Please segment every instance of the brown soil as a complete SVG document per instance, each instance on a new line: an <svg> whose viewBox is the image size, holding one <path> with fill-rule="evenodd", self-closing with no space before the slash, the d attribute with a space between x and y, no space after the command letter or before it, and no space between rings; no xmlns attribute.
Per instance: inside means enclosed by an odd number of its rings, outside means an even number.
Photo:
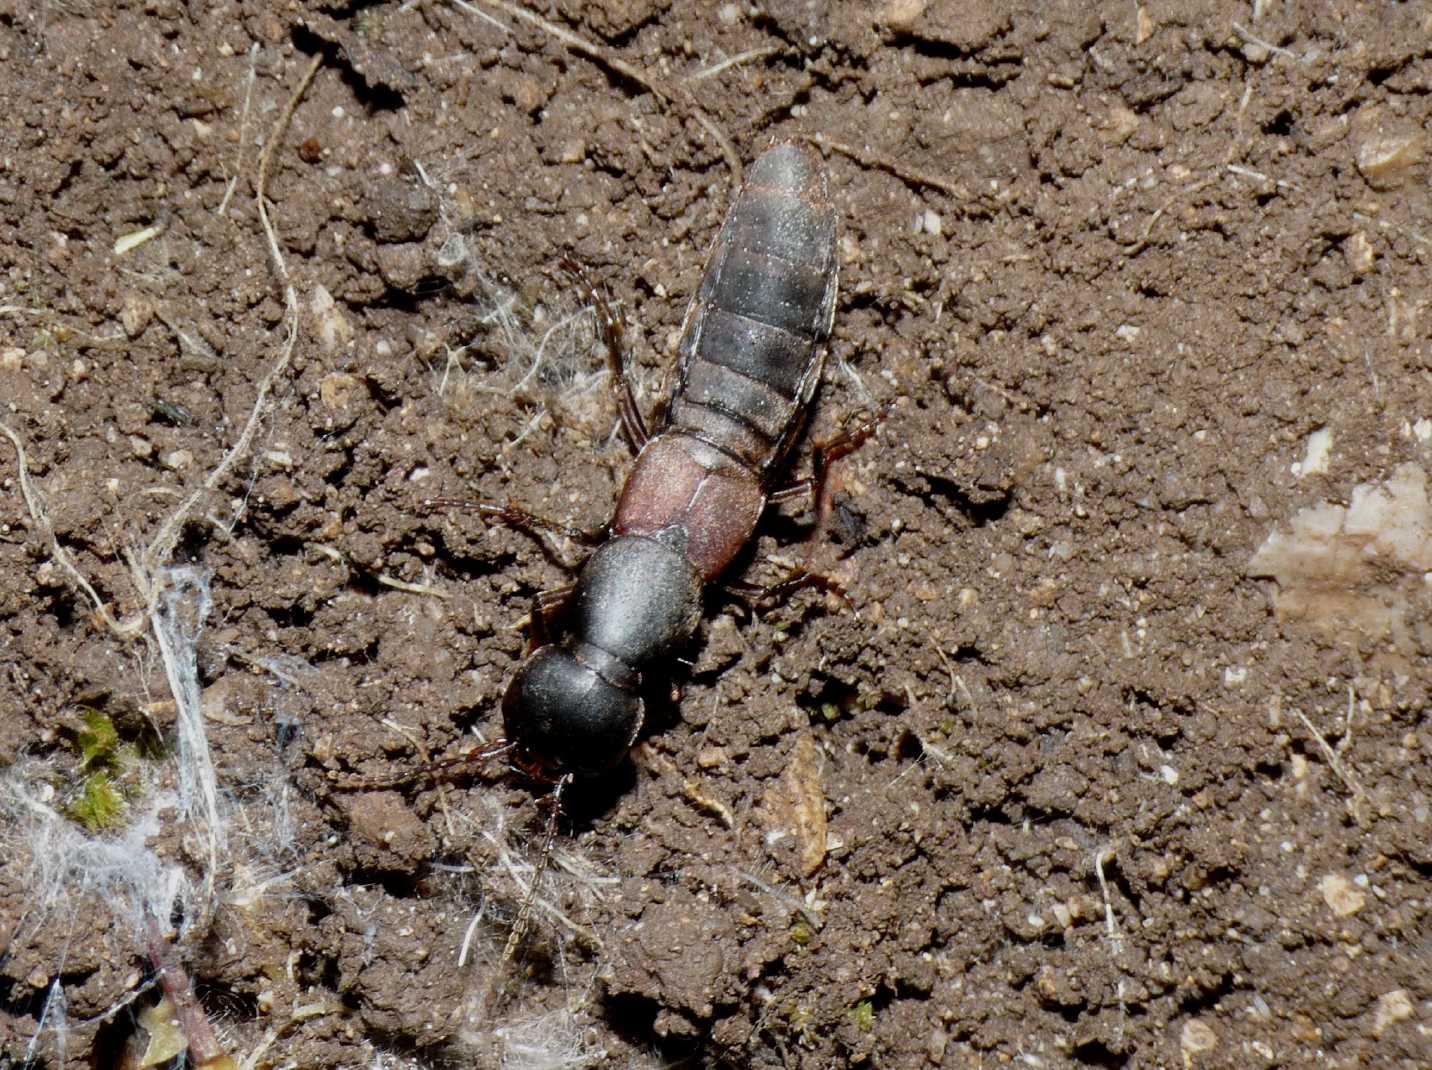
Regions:
<svg viewBox="0 0 1432 1070"><path fill-rule="evenodd" d="M254 1066L800 1066L1432 1066L1432 585L1409 557L1362 555L1299 596L1248 568L1256 549L1300 510L1432 464L1432 196L1424 154L1432 105L1432 17L1426 4L1162 3L763 3L550 2L534 9L589 51L484 0L455 3L0 3L0 419L25 447L34 494L27 503L12 442L0 439L0 738L7 840L0 880L0 1064L118 1066L152 973L140 919L163 913L222 1046ZM773 138L822 138L842 223L840 307L832 359L811 434L820 437L872 403L893 403L878 436L846 462L831 531L814 552L850 602L807 591L758 614L716 597L674 703L657 703L630 764L568 798L518 961L499 962L543 842L541 794L495 767L378 789L501 729L497 700L521 655L531 596L562 585L577 547L419 506L434 493L506 501L586 529L605 522L628 467L581 292L552 267L566 253L588 266L625 310L646 409L659 399L685 305L734 187L716 128L747 162ZM800 553L810 517L794 504L764 524L747 578L771 578ZM254 199L261 151L280 127L266 188L299 319L288 364L286 300ZM109 833L87 835L80 782L101 772L126 808ZM82 741L87 720L118 732L108 760ZM323 62L286 128L280 118L314 56ZM108 623L59 556L92 584Z"/></svg>

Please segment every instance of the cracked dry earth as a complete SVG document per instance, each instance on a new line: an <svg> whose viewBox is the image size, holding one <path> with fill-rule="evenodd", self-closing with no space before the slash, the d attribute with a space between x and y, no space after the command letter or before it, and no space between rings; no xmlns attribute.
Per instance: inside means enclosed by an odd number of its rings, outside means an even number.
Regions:
<svg viewBox="0 0 1432 1070"><path fill-rule="evenodd" d="M0 1L0 648L1 652L0 1066L169 1066L184 1043L250 1067L646 1067L1424 1067L1432 1064L1432 595L1427 475L1432 466L1431 8L1423 2L690 2L33 3ZM841 298L813 438L888 403L880 434L842 462L831 526L813 551L849 602L806 591L758 613L719 596L629 763L566 799L546 866L542 794L496 767L425 769L495 735L533 594L563 586L580 548L420 505L434 494L507 502L585 530L605 523L628 468L584 295L552 267L566 254L587 267L624 311L644 410L660 402L685 306L734 189L735 170L775 138L812 140L825 159L840 220ZM792 502L767 517L742 575L767 582L801 554L811 515ZM167 960L170 993L195 1000L175 1029L164 1024L154 963ZM528 938L511 964L500 959L533 882Z"/></svg>

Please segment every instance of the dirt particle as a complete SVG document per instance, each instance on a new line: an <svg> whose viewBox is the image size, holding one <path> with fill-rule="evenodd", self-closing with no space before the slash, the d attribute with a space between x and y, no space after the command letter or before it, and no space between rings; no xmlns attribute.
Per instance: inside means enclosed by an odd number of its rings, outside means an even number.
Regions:
<svg viewBox="0 0 1432 1070"><path fill-rule="evenodd" d="M329 352L334 352L351 341L354 331L352 324L338 307L330 292L323 285L316 285L310 297L310 306L316 321L316 331L323 348Z"/></svg>
<svg viewBox="0 0 1432 1070"><path fill-rule="evenodd" d="M333 410L339 410L347 408L362 389L362 382L353 375L335 371L324 377L319 383L319 397L324 406Z"/></svg>
<svg viewBox="0 0 1432 1070"><path fill-rule="evenodd" d="M1095 126L1095 133L1105 142L1111 144L1121 144L1128 140L1138 128L1140 124L1139 115L1121 103L1113 103L1104 119Z"/></svg>
<svg viewBox="0 0 1432 1070"><path fill-rule="evenodd" d="M1345 876L1338 874L1327 874L1320 880L1318 888L1327 905L1337 917L1349 917L1359 912L1366 905L1366 894Z"/></svg>
<svg viewBox="0 0 1432 1070"><path fill-rule="evenodd" d="M926 1053L932 1064L939 1065L943 1062L945 1052L948 1046L949 1036L945 1029L936 1027L931 1032L927 1040Z"/></svg>
<svg viewBox="0 0 1432 1070"><path fill-rule="evenodd" d="M1136 29L1134 41L1136 45L1141 45L1152 37L1158 26L1145 8L1141 6L1136 9Z"/></svg>
<svg viewBox="0 0 1432 1070"><path fill-rule="evenodd" d="M879 17L879 21L891 29L901 33L910 31L924 12L927 5L926 0L888 0Z"/></svg>
<svg viewBox="0 0 1432 1070"><path fill-rule="evenodd" d="M1088 779L1075 769L1061 764L1053 764L1035 776L1026 793L1026 799L1031 806L1046 813L1072 813L1088 787Z"/></svg>
<svg viewBox="0 0 1432 1070"><path fill-rule="evenodd" d="M830 6L826 0L765 0L763 7L766 15L788 39L802 47L814 48L826 40L829 34L830 16Z"/></svg>
<svg viewBox="0 0 1432 1070"><path fill-rule="evenodd" d="M1345 259L1350 270L1357 275L1365 275L1373 268L1376 255L1375 249L1365 233L1357 230L1345 240L1342 247Z"/></svg>
<svg viewBox="0 0 1432 1070"><path fill-rule="evenodd" d="M1425 155L1426 137L1421 130L1388 120L1375 113L1358 121L1359 134L1355 150L1357 167L1370 186L1379 191L1394 189L1408 180L1414 167L1421 163Z"/></svg>
<svg viewBox="0 0 1432 1070"><path fill-rule="evenodd" d="M1413 1009L1410 997L1405 989L1397 989L1386 993L1379 997L1377 1001L1372 1029L1374 1036L1379 1037L1391 1026L1412 1017Z"/></svg>
<svg viewBox="0 0 1432 1070"><path fill-rule="evenodd" d="M404 243L421 241L439 217L436 196L426 187L396 177L376 180L365 193L363 204L370 230L377 241L385 243Z"/></svg>
<svg viewBox="0 0 1432 1070"><path fill-rule="evenodd" d="M120 313L121 324L128 338L135 339L145 330L153 315L153 303L147 296L140 294L130 294L125 297Z"/></svg>
<svg viewBox="0 0 1432 1070"><path fill-rule="evenodd" d="M1184 1023L1180 1037L1180 1047L1186 1058L1201 1053L1210 1051L1218 1046L1218 1036L1211 1027L1195 1018Z"/></svg>
<svg viewBox="0 0 1432 1070"><path fill-rule="evenodd" d="M428 263L422 243L381 244L375 251L375 259L380 276L386 284L394 289L407 291L414 289L427 271Z"/></svg>
<svg viewBox="0 0 1432 1070"><path fill-rule="evenodd" d="M161 463L166 467L174 471L181 471L190 467L194 461L193 452L187 449L178 449L165 453L161 458Z"/></svg>
<svg viewBox="0 0 1432 1070"><path fill-rule="evenodd" d="M253 723L253 710L262 699L253 692L260 691L250 678L230 672L204 689L201 700L201 711L207 721L228 726L243 727Z"/></svg>
<svg viewBox="0 0 1432 1070"><path fill-rule="evenodd" d="M1072 984L1068 972L1046 964L1040 968L1035 981L1035 986L1041 1001L1050 1006L1076 1006L1083 1001L1084 997L1077 985Z"/></svg>
<svg viewBox="0 0 1432 1070"><path fill-rule="evenodd" d="M559 163L571 165L580 163L587 158L587 149L586 142L579 138L571 138L563 142L559 150L557 159Z"/></svg>
<svg viewBox="0 0 1432 1070"><path fill-rule="evenodd" d="M1194 82L1178 93L1169 103L1169 118L1174 129L1181 132L1206 126L1214 121L1223 111L1225 103L1222 93L1214 86L1205 82Z"/></svg>
<svg viewBox="0 0 1432 1070"><path fill-rule="evenodd" d="M361 868L411 874L431 853L434 845L426 828L405 804L397 791L363 793L352 798L346 805L356 863Z"/></svg>

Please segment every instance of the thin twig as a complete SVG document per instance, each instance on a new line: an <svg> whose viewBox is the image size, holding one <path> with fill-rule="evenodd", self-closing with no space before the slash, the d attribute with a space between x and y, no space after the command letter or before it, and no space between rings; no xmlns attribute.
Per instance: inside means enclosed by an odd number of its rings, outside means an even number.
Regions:
<svg viewBox="0 0 1432 1070"><path fill-rule="evenodd" d="M945 653L937 643L934 648L944 669L950 678L950 685L945 704L947 708L954 705L958 676L953 669Z"/></svg>
<svg viewBox="0 0 1432 1070"><path fill-rule="evenodd" d="M1279 179L1274 179L1269 176L1254 170L1230 163L1225 165L1226 169L1231 173L1247 178L1273 185L1281 189L1290 189L1301 193L1301 188L1296 184L1290 181Z"/></svg>
<svg viewBox="0 0 1432 1070"><path fill-rule="evenodd" d="M1304 62L1291 51L1255 36L1251 33L1238 22L1232 22L1231 27L1237 35L1247 42L1264 49L1269 52L1300 63Z"/></svg>
<svg viewBox="0 0 1432 1070"><path fill-rule="evenodd" d="M749 50L738 54L704 69L688 77L686 82L695 83L716 76L733 67L781 53L781 49L776 46L768 46Z"/></svg>
<svg viewBox="0 0 1432 1070"><path fill-rule="evenodd" d="M494 8L537 27L577 52L644 88L666 106L678 101L715 141L731 172L734 189L742 185L743 171L739 155L721 127L711 118L683 86L680 92L671 89L639 68L580 36L509 0L477 0L481 4ZM475 15L483 14L465 0L452 0L455 6Z"/></svg>
<svg viewBox="0 0 1432 1070"><path fill-rule="evenodd" d="M266 188L269 165L277 146L282 139L301 100L322 64L324 56L320 53L313 58L278 119L260 157L255 186L256 199L262 223L270 244L270 251L275 263L275 269L281 280L287 283L288 275L275 232L266 207Z"/></svg>
<svg viewBox="0 0 1432 1070"><path fill-rule="evenodd" d="M1114 850L1112 846L1105 846L1096 852L1094 858L1095 872L1100 888L1105 910L1106 935L1110 943L1113 956L1118 957L1122 952L1122 939L1119 934L1104 869L1105 858L1112 861L1114 857Z"/></svg>
<svg viewBox="0 0 1432 1070"><path fill-rule="evenodd" d="M1324 735L1301 710L1293 709L1295 713L1313 737L1326 758L1331 769L1351 794L1348 807L1355 821L1360 827L1365 825L1367 795L1356 776L1344 766L1338 751L1331 746ZM1350 735L1352 697L1350 693L1349 730Z"/></svg>
<svg viewBox="0 0 1432 1070"><path fill-rule="evenodd" d="M450 592L426 583L415 583L380 573L375 578L379 584L397 590L415 594L429 596L445 600L452 597Z"/></svg>
<svg viewBox="0 0 1432 1070"><path fill-rule="evenodd" d="M910 168L891 159L830 138L823 134L817 133L805 137L808 141L820 147L846 156L865 166L885 171L913 186L931 188L945 193L958 200L967 201L973 199L964 187L917 169Z"/></svg>

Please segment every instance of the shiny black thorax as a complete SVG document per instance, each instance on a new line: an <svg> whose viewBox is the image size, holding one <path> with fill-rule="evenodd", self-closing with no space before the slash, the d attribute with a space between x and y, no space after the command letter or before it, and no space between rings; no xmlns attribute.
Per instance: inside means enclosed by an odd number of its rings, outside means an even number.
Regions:
<svg viewBox="0 0 1432 1070"><path fill-rule="evenodd" d="M631 747L642 724L644 707L641 695L644 671L679 649L691 637L701 619L702 581L679 549L645 536L623 536L604 543L585 564L573 595L571 631L562 643L546 645L533 653L510 685L504 707L507 734L525 749L527 761L558 774L596 775L618 763Z"/></svg>

